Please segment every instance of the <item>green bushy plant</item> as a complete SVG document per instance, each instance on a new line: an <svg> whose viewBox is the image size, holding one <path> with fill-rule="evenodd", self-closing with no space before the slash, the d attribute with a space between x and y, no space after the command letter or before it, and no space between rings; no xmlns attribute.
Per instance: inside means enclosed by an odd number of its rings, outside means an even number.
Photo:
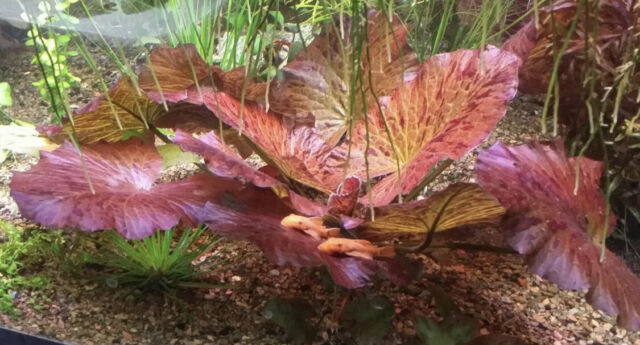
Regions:
<svg viewBox="0 0 640 345"><path fill-rule="evenodd" d="M102 232L96 241L97 253L89 257L88 262L105 267L108 273L103 277L108 286L114 288L124 285L131 285L147 290L167 291L175 287L196 287L201 285L196 281L201 275L200 266L210 264L211 259L217 255L210 256L196 264L195 261L207 253L221 241L219 237L209 233L205 234L206 226L193 229L159 231L152 236L139 240L126 240L120 235L113 231Z"/></svg>
<svg viewBox="0 0 640 345"><path fill-rule="evenodd" d="M47 2L40 2L38 7L41 13L35 18L23 12L23 18L31 22L32 26L28 33L28 38L26 45L36 47L36 53L31 63L38 66L43 77L32 84L38 89L42 99L49 103L49 110L58 122L65 115L69 115L69 107L67 96L70 89L77 86L80 80L68 69L68 58L77 55L77 51L70 48L71 32L58 32L51 29L44 29L44 25L63 20L69 23L77 22L77 19L67 14L70 5L79 1L77 0L65 0L55 4L54 8Z"/></svg>

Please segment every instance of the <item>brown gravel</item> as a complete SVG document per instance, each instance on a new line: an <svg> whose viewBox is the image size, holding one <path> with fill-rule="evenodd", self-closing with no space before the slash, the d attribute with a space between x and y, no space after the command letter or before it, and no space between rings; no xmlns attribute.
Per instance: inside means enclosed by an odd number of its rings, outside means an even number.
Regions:
<svg viewBox="0 0 640 345"><path fill-rule="evenodd" d="M57 338L76 344L183 344L188 345L211 344L279 344L283 342L282 331L267 322L262 315L262 309L269 298L277 296L304 298L313 306L320 329L314 344L355 344L347 331L333 323L332 315L343 297L343 293L324 283L325 273L320 269L300 269L274 266L254 247L245 243L225 243L226 249L219 255L230 260L211 271L208 281L218 284L229 284L232 288L178 291L175 299L157 294L143 294L126 288L112 289L79 276L61 272L54 262L47 263L37 273L52 277L52 287L40 292L22 291L15 302L24 315L16 320L0 315L0 324L28 332ZM524 338L533 344L549 345L590 344L617 345L640 345L640 334L627 332L615 326L613 319L591 308L584 300L584 292L563 291L527 271L518 255L444 250L434 254L437 262L423 255L416 256L426 265L423 277L406 287L397 287L386 281L375 281L355 293L362 294L384 294L395 303L396 314L393 320L393 331L385 337L384 344L408 344L416 333L412 322L416 315L434 315L434 310L427 284L437 284L443 287L463 310L480 320L484 332L513 334ZM0 65L5 80L11 83L17 103L9 111L18 118L39 123L47 122L46 109L29 83L37 79L27 57L3 60ZM507 114L484 147L499 138L510 145L539 137L539 106L535 99L519 97L511 103ZM23 224L15 205L8 195L8 184L13 170L25 170L36 160L18 156L16 161L8 161L0 166L0 217ZM439 190L452 181L474 181L473 169L476 153L472 152L463 159L450 167L427 189L427 193ZM497 229L463 229L450 235L499 246L503 241ZM81 102L89 98L92 92L77 92L74 102ZM45 307L41 311L32 308L29 299L36 300ZM109 64L99 63L108 75ZM87 90L96 86L85 81Z"/></svg>

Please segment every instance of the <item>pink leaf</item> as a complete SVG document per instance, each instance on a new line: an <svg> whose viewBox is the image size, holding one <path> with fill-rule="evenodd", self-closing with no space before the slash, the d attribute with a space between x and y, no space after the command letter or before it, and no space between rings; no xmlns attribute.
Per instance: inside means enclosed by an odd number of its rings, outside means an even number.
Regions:
<svg viewBox="0 0 640 345"><path fill-rule="evenodd" d="M280 184L280 182L272 177L257 170L247 164L240 155L235 152L229 147L221 142L218 138L214 130L196 139L189 134L181 131L177 131L174 139L174 143L180 146L183 150L195 153L203 157L208 168L215 174L219 176L245 179L258 187L268 187Z"/></svg>
<svg viewBox="0 0 640 345"><path fill-rule="evenodd" d="M113 228L127 238L141 238L149 235L158 229L169 229L181 220L194 224L196 217L210 196L216 192L210 176L199 175L180 181L154 185L162 167L162 160L152 143L135 138L111 144L101 143L81 147L82 157L72 144L66 142L58 149L50 153L42 152L40 161L27 172L15 172L11 184L11 193L24 216L44 225L54 227L76 227L82 230L91 231ZM92 192L89 181L95 192Z"/></svg>
<svg viewBox="0 0 640 345"><path fill-rule="evenodd" d="M561 142L557 141L548 146L537 143L508 148L499 142L480 154L477 165L478 178L482 187L495 196L509 210L504 225L508 241L511 246L526 257L532 271L567 289L590 289L586 299L596 307L610 314L617 315L619 324L634 331L640 329L640 281L613 253L606 249L604 262L600 262L602 232L611 233L615 224L615 218L611 212L607 218L604 197L597 186L604 167L603 163L584 158L568 158ZM579 163L579 179L576 181L576 167Z"/></svg>

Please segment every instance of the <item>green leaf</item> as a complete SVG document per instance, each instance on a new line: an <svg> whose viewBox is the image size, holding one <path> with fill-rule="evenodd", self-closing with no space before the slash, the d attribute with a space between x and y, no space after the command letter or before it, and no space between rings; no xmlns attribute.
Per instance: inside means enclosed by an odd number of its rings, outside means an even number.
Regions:
<svg viewBox="0 0 640 345"><path fill-rule="evenodd" d="M122 134L122 140L127 140L133 137L138 137L136 138L144 139L144 135L138 130L125 130Z"/></svg>
<svg viewBox="0 0 640 345"><path fill-rule="evenodd" d="M287 299L275 297L268 302L263 313L266 319L276 324L284 329L287 337L294 343L299 344L309 344L315 336L316 331L314 327L310 325L309 320L311 316L312 308L306 301L299 299Z"/></svg>
<svg viewBox="0 0 640 345"><path fill-rule="evenodd" d="M369 344L377 342L381 340L391 327L391 321L394 314L393 304L386 296L378 295L368 299L363 296L359 296L348 304L343 315L344 319L348 321L348 328L358 339L358 343Z"/></svg>
<svg viewBox="0 0 640 345"><path fill-rule="evenodd" d="M183 152L178 145L172 144L165 144L157 147L158 151L163 159L163 168L167 169L166 168L181 164L196 163L200 161L200 157L198 155L188 152Z"/></svg>
<svg viewBox="0 0 640 345"><path fill-rule="evenodd" d="M431 286L431 291L438 313L444 319L439 324L432 320L421 317L416 318L416 330L419 338L423 340L425 345L466 345L475 337L478 331L478 326L476 320L464 314L455 304L448 294L446 294L443 289L437 286Z"/></svg>
<svg viewBox="0 0 640 345"><path fill-rule="evenodd" d="M12 106L11 88L9 84L6 82L1 82L0 85L0 107L5 106Z"/></svg>
<svg viewBox="0 0 640 345"><path fill-rule="evenodd" d="M450 336L449 332L441 325L430 319L420 316L416 317L415 324L416 329L418 337L426 345L458 345Z"/></svg>
<svg viewBox="0 0 640 345"><path fill-rule="evenodd" d="M284 19L283 14L279 11L269 11L269 13L273 18L280 26L280 27L284 26Z"/></svg>

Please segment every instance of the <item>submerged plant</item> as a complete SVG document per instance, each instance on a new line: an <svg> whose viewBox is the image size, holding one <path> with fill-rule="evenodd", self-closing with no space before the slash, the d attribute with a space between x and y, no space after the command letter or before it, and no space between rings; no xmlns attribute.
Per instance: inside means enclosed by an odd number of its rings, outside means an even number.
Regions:
<svg viewBox="0 0 640 345"><path fill-rule="evenodd" d="M219 237L214 235L205 235L206 227L199 227L194 229L185 229L178 235L179 231L175 229L159 232L140 240L127 241L120 235L112 231L106 232L96 241L97 249L97 254L89 258L89 262L103 266L110 272L105 275L105 282L112 287L127 285L134 285L145 289L168 290L174 287L198 286L197 278L205 272L199 270L199 266L206 264L208 260L204 260L197 264L193 263L220 242Z"/></svg>
<svg viewBox="0 0 640 345"><path fill-rule="evenodd" d="M59 232L47 233L34 231L29 234L23 229L6 222L0 220L0 233L3 237L3 242L0 246L0 312L15 317L20 315L12 301L25 290L46 288L50 281L44 276L30 276L24 271L31 266L49 259L61 245L63 240Z"/></svg>
<svg viewBox="0 0 640 345"><path fill-rule="evenodd" d="M508 243L517 251L525 256L533 272L567 289L588 289L587 300L596 307L612 315L617 315L619 324L626 328L636 330L640 328L640 280L626 267L624 263L604 246L605 239L614 229L615 217L606 206L604 196L597 186L604 169L603 163L583 157L568 157L561 142L557 141L548 146L537 143L508 148L500 142L480 154L477 165L479 184L497 198L508 210L507 215L502 221Z"/></svg>
<svg viewBox="0 0 640 345"><path fill-rule="evenodd" d="M307 216L323 216L331 212L346 232L356 236L363 212L357 205L383 206L419 187L431 167L443 158L459 158L481 142L505 113L506 103L515 94L518 59L491 46L481 51L460 51L433 57L420 66L406 44L406 30L396 19L389 28L385 15L369 12L361 23L354 18L341 20L346 40L330 26L282 70L283 79L266 82L245 82L244 67L227 72L203 62L193 45L156 50L150 57L150 69L141 72L137 84L148 93L139 95L125 77L104 98L100 98L75 115L73 130L68 120L63 123L63 134L53 136L59 140L72 133L81 144L81 156L68 141L51 154L46 154L30 172L14 174L11 191L25 216L50 226L75 227L91 231L112 228L128 238L142 238L183 221L191 224L204 223L220 234L256 242L275 263L308 266L327 265L337 283L351 288L363 285L375 271L405 282L411 270L400 259L372 260L318 250L320 241L281 225L281 220L292 213ZM480 221L489 221L502 214L502 208L478 188L468 187L465 193L452 188L439 222L423 226L434 215L418 207L413 211L422 233ZM156 183L163 162L150 138L122 140L126 130L145 131L146 127L164 139L202 156L207 170L221 177L199 174L180 181ZM279 174L252 168L228 145L240 143L227 140L234 130L242 135ZM300 183L324 193L334 193L327 206L305 199ZM379 177L380 181L362 197L360 183L341 184L351 174L362 180ZM451 218L462 204L461 197L479 201L474 215ZM350 37L349 30L365 26L367 42ZM157 127L180 129L172 140L161 133ZM198 139L186 132L199 133L212 131ZM42 183L53 187L43 194ZM236 180L252 183L254 187Z"/></svg>
<svg viewBox="0 0 640 345"><path fill-rule="evenodd" d="M61 121L62 117L69 114L69 106L67 98L68 92L71 88L77 86L80 79L71 73L68 67L68 58L79 54L68 46L71 40L70 34L57 32L52 29L45 30L43 27L49 23L63 19L69 21L78 20L66 14L71 3L77 2L79 0L67 0L55 3L54 9L48 2L40 2L38 6L41 13L35 18L23 12L23 17L32 24L26 45L35 47L36 51L31 63L37 65L43 78L33 83L38 90L42 99L48 102L49 110L57 121Z"/></svg>

